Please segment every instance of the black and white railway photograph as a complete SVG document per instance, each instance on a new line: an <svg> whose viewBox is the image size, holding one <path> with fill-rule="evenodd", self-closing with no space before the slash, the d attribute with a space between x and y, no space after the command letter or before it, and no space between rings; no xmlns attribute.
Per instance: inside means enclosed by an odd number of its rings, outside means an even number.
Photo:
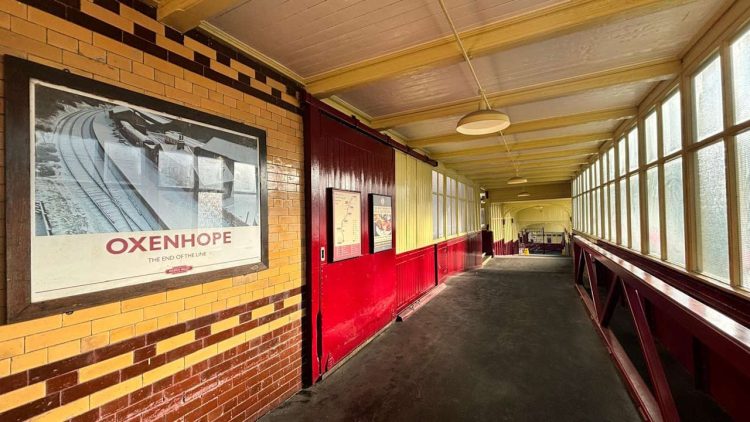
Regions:
<svg viewBox="0 0 750 422"><path fill-rule="evenodd" d="M33 189L35 211L34 232L36 236L44 236L205 228L256 226L260 224L258 189L258 142L256 138L182 119L138 107L134 107L36 81L33 86L34 149L32 153L34 166Z"/></svg>

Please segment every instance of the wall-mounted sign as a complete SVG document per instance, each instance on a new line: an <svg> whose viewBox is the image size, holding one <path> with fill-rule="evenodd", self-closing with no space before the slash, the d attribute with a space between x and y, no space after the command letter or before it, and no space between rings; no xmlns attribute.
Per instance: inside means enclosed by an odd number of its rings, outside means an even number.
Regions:
<svg viewBox="0 0 750 422"><path fill-rule="evenodd" d="M8 178L7 222L8 248L10 319L24 319L46 311L73 309L107 301L267 268L265 133L257 129L19 59L6 58L8 110L6 139Z"/></svg>
<svg viewBox="0 0 750 422"><path fill-rule="evenodd" d="M392 249L393 216L392 209L392 197L383 195L370 194L370 217L371 249L373 253Z"/></svg>
<svg viewBox="0 0 750 422"><path fill-rule="evenodd" d="M346 259L361 256L362 252L361 237L361 193L357 192L334 189L330 189L330 211L331 219L330 223L331 237L331 260L335 262Z"/></svg>

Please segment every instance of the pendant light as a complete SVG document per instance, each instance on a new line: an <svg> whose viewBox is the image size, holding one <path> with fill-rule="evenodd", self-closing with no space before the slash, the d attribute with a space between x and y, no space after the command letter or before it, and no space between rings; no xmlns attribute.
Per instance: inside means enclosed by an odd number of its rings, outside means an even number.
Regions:
<svg viewBox="0 0 750 422"><path fill-rule="evenodd" d="M526 191L522 191L516 196L521 197L528 197L532 195L530 193Z"/></svg>
<svg viewBox="0 0 750 422"><path fill-rule="evenodd" d="M488 100L456 28L448 12L443 0L439 0L440 5L456 39L457 43L470 70L476 83L480 99L480 104L478 110L470 113L461 118L458 123L456 128L457 132L467 135L485 135L499 132L510 126L510 120L508 115L499 111L492 109L491 105Z"/></svg>
<svg viewBox="0 0 750 422"><path fill-rule="evenodd" d="M518 169L516 166L516 175L510 178L507 182L507 184L511 185L522 184L527 183L528 180L526 178L522 177L518 174Z"/></svg>

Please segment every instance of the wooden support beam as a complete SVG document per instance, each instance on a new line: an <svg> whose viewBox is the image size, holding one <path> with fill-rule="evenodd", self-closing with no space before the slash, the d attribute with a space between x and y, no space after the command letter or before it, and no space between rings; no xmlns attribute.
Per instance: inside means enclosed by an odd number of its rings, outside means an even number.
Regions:
<svg viewBox="0 0 750 422"><path fill-rule="evenodd" d="M157 19L161 22L183 33L196 27L204 20L217 15L224 11L232 8L246 2L248 0L165 0L159 5L157 11Z"/></svg>
<svg viewBox="0 0 750 422"><path fill-rule="evenodd" d="M530 164L525 164L520 167L525 171L544 170L570 169L572 171L578 170L581 166L587 164L582 160L572 160L568 161L563 161L545 162ZM497 167L479 167L471 169L463 169L460 174L470 177L489 174L494 174L499 171Z"/></svg>
<svg viewBox="0 0 750 422"><path fill-rule="evenodd" d="M542 148L558 147L598 141L606 141L612 139L612 133L599 133L552 138L514 142L509 144L507 150L505 145L500 145L454 151L442 153L430 154L431 158L441 161L459 160L463 158L475 156L483 156L507 153L508 148L512 152L527 151Z"/></svg>
<svg viewBox="0 0 750 422"><path fill-rule="evenodd" d="M519 192L525 190L524 187L553 184L565 184L570 185L571 178L552 177L547 179L543 178L534 179L528 178L528 183L517 185L508 185L506 181L502 180L486 183L479 183L480 186L488 190L507 189L517 189L518 187ZM569 192L567 197L571 197ZM491 193L490 197L494 200ZM570 186L568 186L568 191L570 190Z"/></svg>
<svg viewBox="0 0 750 422"><path fill-rule="evenodd" d="M451 163L450 168L457 169L475 168L477 165L486 164L504 165L506 166L510 165L515 161L527 161L535 159L542 159L553 158L566 159L579 158L586 155L593 155L599 150L595 148L586 148L573 150L549 152L502 158L476 159L469 161L464 161L456 163ZM516 158L514 160L510 158Z"/></svg>
<svg viewBox="0 0 750 422"><path fill-rule="evenodd" d="M567 166L569 167L545 168L538 168L534 169L524 168L519 171L519 174L523 176L532 176L550 174L575 174L576 167ZM510 169L500 171L495 171L487 170L483 172L475 173L460 172L461 175L477 180L486 178L511 176L515 176L515 171Z"/></svg>
<svg viewBox="0 0 750 422"><path fill-rule="evenodd" d="M501 166L510 166L514 163L508 160L503 160L489 159L485 161L476 161L465 163L466 162L448 164L446 167L460 172L478 170L496 169ZM570 162L583 162L588 165L587 159L594 153L586 153L573 156L567 156L519 160L515 162L518 166L523 167L530 165L539 165L537 164L551 165Z"/></svg>
<svg viewBox="0 0 750 422"><path fill-rule="evenodd" d="M463 32L460 35L472 58L532 43L554 38L571 32L584 30L619 17L629 17L640 16L671 8L688 3L695 0L571 0L562 4L545 8L516 17ZM309 78L307 88L308 92L319 97L323 97L361 85L396 76L419 69L424 69L461 61L461 54L452 36L447 36L440 39L381 56L331 70Z"/></svg>
<svg viewBox="0 0 750 422"><path fill-rule="evenodd" d="M494 109L519 104L524 104L583 92L612 86L641 81L659 81L673 78L681 70L681 64L679 60L668 60L618 68L572 78L550 82L488 95L488 99ZM479 96L448 104L441 104L427 108L388 115L376 118L372 120L373 127L380 130L393 127L430 119L462 115L477 109L479 102Z"/></svg>
<svg viewBox="0 0 750 422"><path fill-rule="evenodd" d="M574 115L560 116L549 118L523 122L513 124L502 133L507 135L572 126L610 120L625 120L637 115L637 107L626 107L622 108L593 111ZM437 145L473 141L477 139L482 139L475 136L454 133L450 134L407 141L408 145L414 148L422 148Z"/></svg>

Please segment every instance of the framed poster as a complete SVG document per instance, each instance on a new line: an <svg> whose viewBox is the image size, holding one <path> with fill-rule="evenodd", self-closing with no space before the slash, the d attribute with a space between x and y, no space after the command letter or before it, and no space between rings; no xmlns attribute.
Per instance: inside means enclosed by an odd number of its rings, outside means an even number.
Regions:
<svg viewBox="0 0 750 422"><path fill-rule="evenodd" d="M393 218L392 207L392 199L390 196L374 194L370 194L370 246L372 253L375 253L392 249Z"/></svg>
<svg viewBox="0 0 750 422"><path fill-rule="evenodd" d="M331 261L333 262L360 256L362 255L361 229L361 196L360 192L340 190L336 189L329 189L329 195L330 199L329 206L331 219L329 223L330 231L330 251Z"/></svg>
<svg viewBox="0 0 750 422"><path fill-rule="evenodd" d="M268 268L265 131L14 57L5 56L7 108L6 141L7 221L8 321L16 321L237 275Z"/></svg>

